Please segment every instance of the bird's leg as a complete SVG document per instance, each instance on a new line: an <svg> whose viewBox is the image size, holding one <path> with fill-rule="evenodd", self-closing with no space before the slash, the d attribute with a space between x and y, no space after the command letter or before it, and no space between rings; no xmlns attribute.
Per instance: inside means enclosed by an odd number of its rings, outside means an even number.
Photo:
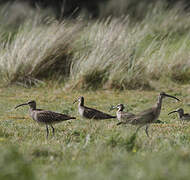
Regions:
<svg viewBox="0 0 190 180"><path fill-rule="evenodd" d="M140 129L140 127L141 129L144 125L145 124L141 125L137 128L135 133L137 133Z"/></svg>
<svg viewBox="0 0 190 180"><path fill-rule="evenodd" d="M145 131L147 136L148 138L149 136L148 131L149 125L146 125Z"/></svg>
<svg viewBox="0 0 190 180"><path fill-rule="evenodd" d="M50 125L52 129L53 135L54 137L55 130L53 126L51 125L53 124Z"/></svg>
<svg viewBox="0 0 190 180"><path fill-rule="evenodd" d="M46 125L46 128L47 134L46 138L48 139L49 132L47 123Z"/></svg>

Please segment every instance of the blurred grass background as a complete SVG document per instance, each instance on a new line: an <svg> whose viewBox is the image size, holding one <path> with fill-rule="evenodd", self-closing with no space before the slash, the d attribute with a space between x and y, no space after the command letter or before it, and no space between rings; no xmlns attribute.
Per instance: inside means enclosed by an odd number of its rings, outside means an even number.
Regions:
<svg viewBox="0 0 190 180"><path fill-rule="evenodd" d="M190 70L189 65L190 34L189 33L190 25L189 10L184 10L184 6L181 2L170 7L163 1L149 3L142 1L141 3L121 0L118 2L110 0L110 1L101 5L99 18L90 20L82 10L76 18L65 18L61 22L57 20L53 12L49 9L37 9L32 8L26 3L17 2L4 4L0 8L1 19L0 30L0 45L1 49L0 56L0 79L2 85L19 84L26 86L26 87L38 84L51 80L57 82L63 82L66 88L91 90L102 89L149 89L154 88L150 82L163 80L164 79L178 83L188 83ZM127 10L131 7L131 11Z"/></svg>

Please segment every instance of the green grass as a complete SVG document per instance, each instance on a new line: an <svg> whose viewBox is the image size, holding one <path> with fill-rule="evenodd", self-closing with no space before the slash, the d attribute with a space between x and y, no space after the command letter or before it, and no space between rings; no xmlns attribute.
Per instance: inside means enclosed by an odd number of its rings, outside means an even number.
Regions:
<svg viewBox="0 0 190 180"><path fill-rule="evenodd" d="M190 157L190 130L188 122L182 124L175 113L169 117L167 113L182 106L189 113L189 75L190 71L189 60L190 45L189 22L189 14L182 11L180 5L166 11L162 4L158 4L145 14L143 20L136 22L127 17L110 18L92 21L81 21L79 16L78 20L60 22L44 18L31 12L30 21L27 17L14 27L11 21L11 17L6 20L5 11L1 10L1 21L6 23L0 23L0 80L1 84L0 96L0 179L38 179L42 180L61 179L163 179L189 179ZM82 94L85 98L86 105L108 112L111 106L121 103L125 104L127 110L136 113L153 105L156 101L160 91L165 91L183 100L178 103L170 99L164 99L162 111L159 119L166 123L150 125L149 133L152 138L147 138L142 128L135 137L136 126L116 126L117 120L93 121L84 119L79 116L77 110L77 104L73 105L73 100ZM26 106L15 111L14 106L35 99L38 107L68 114L77 117L77 119L55 125L55 136L52 138L52 131L47 141L45 127L40 126L29 117Z"/></svg>
<svg viewBox="0 0 190 180"><path fill-rule="evenodd" d="M34 87L29 89L13 86L0 89L1 102L0 105L0 143L1 147L0 160L0 176L4 179L24 179L28 176L32 179L118 179L184 179L188 179L189 175L190 136L190 127L188 122L182 124L175 114L168 116L168 112L182 106L187 113L189 100L188 93L189 85L182 86L178 87L175 83L171 87L163 87L158 84L156 91L143 91L135 90L118 92L116 91L85 91L78 91L72 92L68 91L64 91L62 87L58 85L51 86L51 84L46 87ZM77 105L73 103L74 99L80 95L84 95L86 105L92 107L108 112L111 106L119 103L123 103L129 111L135 113L152 106L156 101L159 93L161 89L181 99L181 102L176 102L171 99L164 99L162 111L159 120L166 122L163 124L154 124L150 126L149 133L151 137L147 138L143 128L140 130L135 138L134 134L136 126L116 126L117 119L99 121L87 120L80 117L77 111ZM31 100L37 100L37 107L70 114L78 119L61 123L55 125L55 136L53 137L51 132L48 140L46 140L46 131L44 126L40 126L29 117L28 112L28 107L23 107L16 110L13 108L18 104ZM116 112L110 112L112 115Z"/></svg>

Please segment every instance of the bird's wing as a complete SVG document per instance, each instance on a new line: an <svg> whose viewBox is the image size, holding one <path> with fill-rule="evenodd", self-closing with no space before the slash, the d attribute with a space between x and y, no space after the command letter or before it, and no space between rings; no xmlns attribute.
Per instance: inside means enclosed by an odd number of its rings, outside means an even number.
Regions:
<svg viewBox="0 0 190 180"><path fill-rule="evenodd" d="M189 120L190 120L190 114L188 113L186 113L183 115L184 119Z"/></svg>
<svg viewBox="0 0 190 180"><path fill-rule="evenodd" d="M154 119L155 115L153 109L151 108L149 109L148 109L136 115L130 117L125 120L122 124L130 123L131 124L142 124L151 123L151 120Z"/></svg>
<svg viewBox="0 0 190 180"><path fill-rule="evenodd" d="M124 113L120 116L122 116L122 119L127 119L135 116L135 114L126 112L127 113Z"/></svg>
<svg viewBox="0 0 190 180"><path fill-rule="evenodd" d="M117 117L115 116L113 116L98 110L92 108L86 107L85 106L84 114L88 116L88 118L99 119L115 118Z"/></svg>
<svg viewBox="0 0 190 180"><path fill-rule="evenodd" d="M54 123L63 121L71 119L76 119L73 117L71 117L67 115L51 111L40 111L38 112L37 113L37 118L39 122L50 123Z"/></svg>
<svg viewBox="0 0 190 180"><path fill-rule="evenodd" d="M155 117L154 109L153 108L149 108L151 109L148 109L136 115L132 121L130 122L133 124L142 124L151 123L152 121Z"/></svg>
<svg viewBox="0 0 190 180"><path fill-rule="evenodd" d="M154 112L153 108L148 108L150 109L147 109L137 114L137 116L142 116L152 113L150 112Z"/></svg>

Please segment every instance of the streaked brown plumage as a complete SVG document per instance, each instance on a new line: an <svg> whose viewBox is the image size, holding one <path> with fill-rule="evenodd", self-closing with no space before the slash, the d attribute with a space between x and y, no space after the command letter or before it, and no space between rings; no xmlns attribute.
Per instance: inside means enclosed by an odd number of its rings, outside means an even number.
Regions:
<svg viewBox="0 0 190 180"><path fill-rule="evenodd" d="M146 125L146 127L145 131L147 136L149 136L148 132L148 128L150 123L154 123L158 118L160 114L161 110L162 102L163 98L168 97L173 98L179 101L180 101L179 99L174 96L169 95L164 92L161 92L158 97L158 100L155 106L146 110L145 110L138 114L133 117L129 118L126 120L118 123L117 125L129 123L135 125L141 125L136 129L138 130L142 127Z"/></svg>
<svg viewBox="0 0 190 180"><path fill-rule="evenodd" d="M78 101L79 102L78 107L79 114L83 117L89 119L101 120L106 119L116 118L116 116L113 116L108 114L95 109L84 106L84 97L80 96L82 97L80 97L73 102L74 103Z"/></svg>
<svg viewBox="0 0 190 180"><path fill-rule="evenodd" d="M52 126L51 127L53 132L53 136L55 131L53 126L52 124L58 123L64 121L72 119L76 119L75 117L71 117L67 115L51 111L39 109L36 109L36 102L34 101L30 101L27 103L21 104L16 106L15 109L21 106L28 105L30 106L29 111L29 113L32 118L32 119L41 124L45 124L46 125L47 135L47 139L49 134L48 125Z"/></svg>
<svg viewBox="0 0 190 180"><path fill-rule="evenodd" d="M119 104L116 106L112 107L112 109L116 109L117 108L118 109L116 113L118 121L119 120L120 121L124 121L130 118L135 116L135 114L128 112L126 112L122 111L124 110L124 105L123 104Z"/></svg>
<svg viewBox="0 0 190 180"><path fill-rule="evenodd" d="M179 118L183 121L184 120L190 120L190 114L188 113L184 113L184 110L181 108L178 109L167 114L169 115L173 113L178 113L179 114Z"/></svg>

